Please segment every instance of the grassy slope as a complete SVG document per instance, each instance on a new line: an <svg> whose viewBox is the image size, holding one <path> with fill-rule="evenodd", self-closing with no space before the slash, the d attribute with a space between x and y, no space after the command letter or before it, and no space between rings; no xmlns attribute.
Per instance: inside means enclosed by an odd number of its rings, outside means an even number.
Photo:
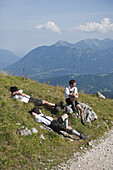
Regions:
<svg viewBox="0 0 113 170"><path fill-rule="evenodd" d="M89 126L85 127L80 123L80 119L69 118L69 122L77 131L84 132L91 135L90 139L86 140L79 140L71 141L67 139L63 139L58 135L56 133L45 130L40 128L39 123L36 123L33 118L28 112L33 106L32 104L28 104L22 103L10 98L10 93L9 88L14 85L21 89L23 89L25 93L37 98L44 99L52 103L56 103L62 100L65 101L64 96L64 87L58 87L49 86L45 84L40 84L35 81L31 80L25 80L19 77L7 75L0 74L0 129L1 127L0 134L0 169L44 169L45 167L48 169L65 161L73 156L73 152L79 151L80 146L84 145L88 148L87 142L93 139L97 139L98 137L103 135L103 134L107 129L105 122L106 122L110 129L113 121L113 112L112 108L113 104L113 100L107 99L101 99L93 95L84 94L80 93L79 96L79 101L88 104L97 114L99 119L92 124L86 124ZM15 132L22 126L25 126L31 130L34 126L40 133L27 136L21 136ZM41 106L42 112L48 115L52 114L47 110L42 107ZM43 134L46 140L41 139L39 135ZM63 113L58 113L52 117L57 117ZM17 125L18 122L21 123L21 126Z"/></svg>

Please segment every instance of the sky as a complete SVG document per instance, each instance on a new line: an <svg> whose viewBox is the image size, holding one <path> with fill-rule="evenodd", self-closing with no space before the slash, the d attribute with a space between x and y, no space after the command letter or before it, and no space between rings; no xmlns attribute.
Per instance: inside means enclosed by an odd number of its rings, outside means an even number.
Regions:
<svg viewBox="0 0 113 170"><path fill-rule="evenodd" d="M32 50L40 46L46 45L49 46L55 43L60 40L62 41L66 41L70 43L75 43L81 40L88 39L98 39L102 40L106 38L110 38L113 39L113 0L0 0L0 49L4 49L12 51L15 54L20 57L22 57Z"/></svg>

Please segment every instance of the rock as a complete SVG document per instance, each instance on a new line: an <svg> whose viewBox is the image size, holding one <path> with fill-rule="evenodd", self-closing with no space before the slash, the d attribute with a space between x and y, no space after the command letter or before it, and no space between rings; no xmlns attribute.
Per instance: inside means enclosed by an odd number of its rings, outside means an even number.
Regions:
<svg viewBox="0 0 113 170"><path fill-rule="evenodd" d="M22 125L19 123L19 122L15 124L17 125Z"/></svg>
<svg viewBox="0 0 113 170"><path fill-rule="evenodd" d="M23 136L23 135L28 136L28 135L32 135L31 129L30 131L27 127L26 129L23 129L18 133Z"/></svg>
<svg viewBox="0 0 113 170"><path fill-rule="evenodd" d="M42 129L46 129L47 128L43 125L40 125L41 130Z"/></svg>
<svg viewBox="0 0 113 170"><path fill-rule="evenodd" d="M71 107L72 106L65 106L66 108L66 113L71 114L73 113L73 111Z"/></svg>
<svg viewBox="0 0 113 170"><path fill-rule="evenodd" d="M45 129L51 131L53 131L51 128L45 125L40 125L41 130L42 129Z"/></svg>
<svg viewBox="0 0 113 170"><path fill-rule="evenodd" d="M36 128L32 128L32 132L34 133L38 133L38 130Z"/></svg>
<svg viewBox="0 0 113 170"><path fill-rule="evenodd" d="M93 111L93 109L86 104L84 103L80 103L81 107L82 106L84 114L84 116L86 120L86 122L90 122L91 123L93 121L98 119L98 118L97 114ZM64 105L64 110L65 112L73 117L74 117L72 107L71 109L72 105L67 106L69 105ZM82 117L80 115L80 111L78 110L74 111L77 112L77 118L78 118Z"/></svg>
<svg viewBox="0 0 113 170"><path fill-rule="evenodd" d="M42 133L40 136L41 139L45 140L45 138Z"/></svg>
<svg viewBox="0 0 113 170"><path fill-rule="evenodd" d="M84 116L86 120L86 122L91 122L98 119L98 118L97 114L93 111L93 109L86 104L84 103L80 103L81 107L82 106L84 114ZM78 111L79 115L80 117L80 111Z"/></svg>
<svg viewBox="0 0 113 170"><path fill-rule="evenodd" d="M101 98L105 99L105 96L99 92L97 92L97 96Z"/></svg>
<svg viewBox="0 0 113 170"><path fill-rule="evenodd" d="M93 145L92 142L88 142L88 145L91 146Z"/></svg>
<svg viewBox="0 0 113 170"><path fill-rule="evenodd" d="M26 127L22 126L21 125L21 129L24 129Z"/></svg>
<svg viewBox="0 0 113 170"><path fill-rule="evenodd" d="M73 138L75 137L73 136L68 133L64 131L60 131L59 134L62 135L62 138L67 138L71 141L75 141L73 140L77 137Z"/></svg>

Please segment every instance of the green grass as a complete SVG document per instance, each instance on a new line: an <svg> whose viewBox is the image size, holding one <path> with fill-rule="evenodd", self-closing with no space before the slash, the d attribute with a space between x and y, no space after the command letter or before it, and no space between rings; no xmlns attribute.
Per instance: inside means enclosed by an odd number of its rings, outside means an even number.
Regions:
<svg viewBox="0 0 113 170"><path fill-rule="evenodd" d="M72 157L74 152L79 151L80 146L83 145L88 148L88 141L95 139L103 135L106 130L107 132L107 127L105 121L110 129L112 127L113 117L113 112L112 108L113 104L113 100L107 99L100 99L95 95L91 95L79 93L79 101L88 104L95 111L98 116L98 120L94 121L93 124L86 124L89 126L85 127L81 124L80 119L71 118L69 115L69 124L78 131L82 133L90 134L90 138L86 140L77 140L71 141L66 138L64 139L56 133L45 130L40 128L39 123L35 122L33 117L28 113L33 107L33 105L29 103L29 104L22 103L11 98L10 97L10 92L9 90L10 86L16 86L20 89L23 89L25 93L37 98L46 100L53 103L56 103L62 100L65 102L64 93L64 87L58 87L60 86L55 87L44 84L37 83L36 81L24 79L20 77L12 76L5 74L0 74L0 135L0 169L46 169L44 168L50 169L55 166L67 160ZM26 127L31 130L34 126L38 130L38 134L34 134L29 136L22 136L17 133L21 126ZM42 107L40 107L43 113L52 116L50 111ZM64 113L57 113L56 115L52 115L54 117L58 117ZM43 134L46 140L41 139L39 135ZM16 123L21 123L21 125L17 125Z"/></svg>

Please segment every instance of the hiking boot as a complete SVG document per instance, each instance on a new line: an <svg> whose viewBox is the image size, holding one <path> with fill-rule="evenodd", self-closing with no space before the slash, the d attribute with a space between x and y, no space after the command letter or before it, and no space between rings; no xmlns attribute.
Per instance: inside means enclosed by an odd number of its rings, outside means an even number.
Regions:
<svg viewBox="0 0 113 170"><path fill-rule="evenodd" d="M80 139L88 139L90 136L91 135L80 134Z"/></svg>
<svg viewBox="0 0 113 170"><path fill-rule="evenodd" d="M58 103L57 102L56 107L63 107L63 101L62 101Z"/></svg>
<svg viewBox="0 0 113 170"><path fill-rule="evenodd" d="M55 103L55 108L57 111L61 111L63 108L63 101L60 102L56 104Z"/></svg>

